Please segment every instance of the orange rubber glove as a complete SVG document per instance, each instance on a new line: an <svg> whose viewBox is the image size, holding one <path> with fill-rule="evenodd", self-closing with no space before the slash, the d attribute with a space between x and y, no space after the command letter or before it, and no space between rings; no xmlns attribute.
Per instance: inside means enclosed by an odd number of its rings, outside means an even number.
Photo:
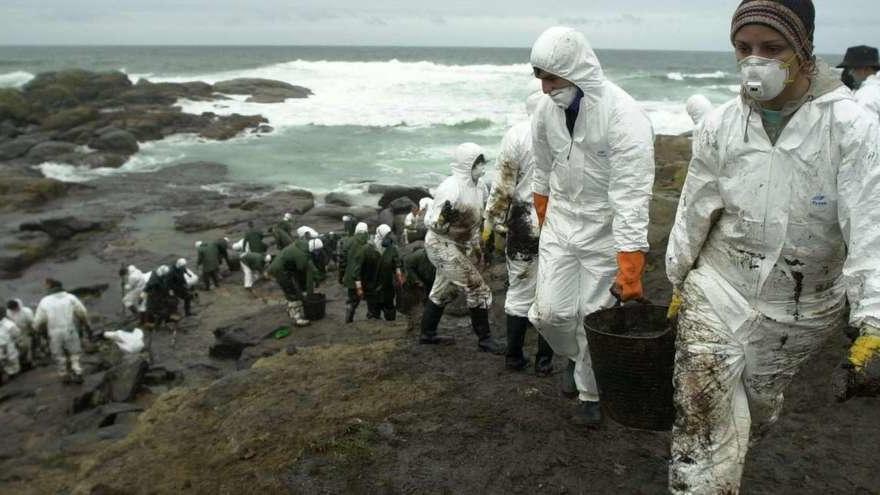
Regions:
<svg viewBox="0 0 880 495"><path fill-rule="evenodd" d="M539 223L539 227L542 227L545 220L549 196L542 195L537 193L533 193L533 200Z"/></svg>
<svg viewBox="0 0 880 495"><path fill-rule="evenodd" d="M644 273L646 261L645 253L640 251L635 252L618 252L617 257L619 269L614 286L614 291L620 298L622 302L643 299L642 277Z"/></svg>

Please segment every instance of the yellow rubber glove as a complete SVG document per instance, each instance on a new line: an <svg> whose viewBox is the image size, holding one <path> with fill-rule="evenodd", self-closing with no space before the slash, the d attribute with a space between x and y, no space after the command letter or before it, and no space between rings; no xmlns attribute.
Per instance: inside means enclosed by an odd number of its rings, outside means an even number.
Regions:
<svg viewBox="0 0 880 495"><path fill-rule="evenodd" d="M855 371L859 372L863 370L866 364L873 359L880 358L880 337L873 335L862 335L854 342L850 349L849 357L849 361L854 367Z"/></svg>
<svg viewBox="0 0 880 495"><path fill-rule="evenodd" d="M677 319L680 309L682 303L682 299L680 293L677 289L674 289L669 305L667 315L667 319L673 320Z"/></svg>
<svg viewBox="0 0 880 495"><path fill-rule="evenodd" d="M490 222L486 222L482 230L481 237L483 244L486 244L489 240L493 232L493 226Z"/></svg>

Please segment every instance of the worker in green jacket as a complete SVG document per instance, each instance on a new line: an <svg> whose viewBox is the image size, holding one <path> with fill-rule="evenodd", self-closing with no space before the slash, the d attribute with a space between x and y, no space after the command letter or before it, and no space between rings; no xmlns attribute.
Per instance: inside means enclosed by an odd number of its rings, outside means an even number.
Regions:
<svg viewBox="0 0 880 495"><path fill-rule="evenodd" d="M272 229L272 233L276 243L277 249L282 250L294 242L293 229L293 216L289 213L285 213L283 219L276 224Z"/></svg>
<svg viewBox="0 0 880 495"><path fill-rule="evenodd" d="M409 313L408 329L414 330L417 322L421 322L425 302L428 298L436 275L436 268L428 258L426 248L420 247L402 258L407 280L402 290L409 296L404 299L409 302L409 307L400 310Z"/></svg>
<svg viewBox="0 0 880 495"><path fill-rule="evenodd" d="M368 225L362 222L357 224L354 235L343 240L342 244L344 244L340 263L341 283L347 288L346 323L351 323L361 299L358 295L356 288L356 282L359 276L358 271L360 267L359 263L355 268L354 258L362 255L360 248L369 241L368 234Z"/></svg>
<svg viewBox="0 0 880 495"><path fill-rule="evenodd" d="M260 279L264 272L270 260L270 256L264 253L256 252L246 252L241 257L241 264L244 277L244 287L251 290L255 281Z"/></svg>
<svg viewBox="0 0 880 495"><path fill-rule="evenodd" d="M310 322L305 318L304 307L304 299L314 291L314 267L308 255L295 245L290 245L280 252L269 265L267 272L276 280L283 291L288 303L288 313L297 326L307 326Z"/></svg>
<svg viewBox="0 0 880 495"><path fill-rule="evenodd" d="M219 287L219 272L221 255L220 250L217 244L213 242L206 243L198 240L195 244L197 251L197 266L201 268L202 277L205 291L210 290L212 281L215 287Z"/></svg>
<svg viewBox="0 0 880 495"><path fill-rule="evenodd" d="M269 250L263 240L264 236L263 232L255 227L254 222L250 221L248 223L248 230L244 236L244 252L262 253L264 254Z"/></svg>
<svg viewBox="0 0 880 495"><path fill-rule="evenodd" d="M383 315L388 322L396 319L396 308L397 290L405 282L400 255L398 250L389 234L393 231L390 226L383 224L378 227L372 241L361 247L361 256L355 258L362 264L358 272L361 278L356 281L356 290L360 298L367 301L369 319L381 319Z"/></svg>

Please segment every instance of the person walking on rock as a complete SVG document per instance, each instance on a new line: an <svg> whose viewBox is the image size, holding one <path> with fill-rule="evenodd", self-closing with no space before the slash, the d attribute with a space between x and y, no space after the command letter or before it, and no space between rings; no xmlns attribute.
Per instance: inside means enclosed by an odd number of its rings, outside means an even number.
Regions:
<svg viewBox="0 0 880 495"><path fill-rule="evenodd" d="M506 296L505 311L507 319L507 339L506 368L520 372L530 364L523 352L524 339L529 325L528 312L534 300L537 280L538 251L540 231L532 197L532 180L534 164L532 145L531 120L526 120L512 127L503 137L496 167L496 179L493 184L486 208L482 242L487 243L493 231L506 235L506 257L508 276L508 288ZM538 351L535 358L535 373L541 375L549 375L552 371L553 350L544 338L538 334ZM531 116L543 95L539 92L529 96L526 103L527 113Z"/></svg>
<svg viewBox="0 0 880 495"><path fill-rule="evenodd" d="M83 372L81 364L82 349L78 327L90 335L87 310L82 303L76 296L64 291L61 282L53 279L46 279L46 285L49 294L40 300L35 313L34 326L39 331L47 330L49 338L50 348L52 356L56 363L58 372L65 382L69 380L75 383L83 383Z"/></svg>
<svg viewBox="0 0 880 495"><path fill-rule="evenodd" d="M481 147L473 143L464 143L456 149L451 167L452 173L437 189L434 200L426 215L425 223L428 229L425 242L428 257L438 270L422 320L420 344L448 344L453 341L450 337L437 335L437 329L446 305L453 301L460 289L464 291L470 313L472 328L478 339L478 350L497 354L504 354L505 347L492 337L488 313L492 300L492 292L484 280L477 265L482 259L480 244L480 231L487 193L478 180L483 176L486 161Z"/></svg>
<svg viewBox="0 0 880 495"><path fill-rule="evenodd" d="M184 316L193 316L192 309L192 302L194 297L187 280L188 272L186 258L179 258L171 269L169 280L170 288L174 296L182 300L184 305Z"/></svg>
<svg viewBox="0 0 880 495"><path fill-rule="evenodd" d="M366 223L361 222L356 225L353 236L343 240L342 245L340 267L341 277L341 281L347 290L347 295L345 323L353 323L355 313L361 301L361 297L357 290L357 281L359 277L360 263L357 258L362 256L361 249L369 240L368 231L368 227Z"/></svg>
<svg viewBox="0 0 880 495"><path fill-rule="evenodd" d="M815 10L811 0L745 0L735 10L729 34L741 72L742 94L708 114L693 136L693 152L666 255L666 273L676 292L669 312L678 322L674 375L676 414L672 435L669 488L673 494L738 493L747 450L764 435L782 412L784 392L800 369L810 365L829 337L842 330L846 323L860 330L845 366L835 375L843 377L842 400L859 391L848 388L880 367L880 199L880 130L877 118L862 107L826 64L814 56Z"/></svg>
<svg viewBox="0 0 880 495"><path fill-rule="evenodd" d="M219 273L221 253L216 243L206 243L202 241L197 241L195 245L197 249L197 266L201 268L201 277L206 291L210 290L212 282L215 287L219 287Z"/></svg>
<svg viewBox="0 0 880 495"><path fill-rule="evenodd" d="M255 282L260 279L271 260L271 256L263 253L255 252L248 252L243 255L241 260L243 275L243 284L246 289L252 289Z"/></svg>
<svg viewBox="0 0 880 495"><path fill-rule="evenodd" d="M606 78L598 59L583 34L570 28L553 27L541 34L531 49L531 64L546 96L539 104L533 119L532 149L535 159L533 182L534 204L541 230L538 261L538 277L535 301L528 312L531 321L557 353L569 359L579 400L573 419L578 424L595 428L601 421L598 388L594 376L583 319L587 315L614 304L613 289L622 301L642 299L642 279L648 247L647 234L655 164L651 121L631 96ZM564 391L569 392L571 374L567 371Z"/></svg>

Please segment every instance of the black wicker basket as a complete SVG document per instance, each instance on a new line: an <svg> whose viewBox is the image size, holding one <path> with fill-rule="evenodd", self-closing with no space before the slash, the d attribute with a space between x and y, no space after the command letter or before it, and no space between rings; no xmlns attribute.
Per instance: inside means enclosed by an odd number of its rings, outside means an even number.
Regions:
<svg viewBox="0 0 880 495"><path fill-rule="evenodd" d="M326 295L322 293L312 293L314 294L307 295L304 302L304 311L306 319L310 321L315 321L323 319L326 314L326 304L327 302Z"/></svg>
<svg viewBox="0 0 880 495"><path fill-rule="evenodd" d="M599 311L585 317L584 323L594 370L604 410L613 419L626 427L659 431L670 430L674 419L673 390L673 372L675 349L675 330L666 317L668 307L645 304L632 304Z"/></svg>

